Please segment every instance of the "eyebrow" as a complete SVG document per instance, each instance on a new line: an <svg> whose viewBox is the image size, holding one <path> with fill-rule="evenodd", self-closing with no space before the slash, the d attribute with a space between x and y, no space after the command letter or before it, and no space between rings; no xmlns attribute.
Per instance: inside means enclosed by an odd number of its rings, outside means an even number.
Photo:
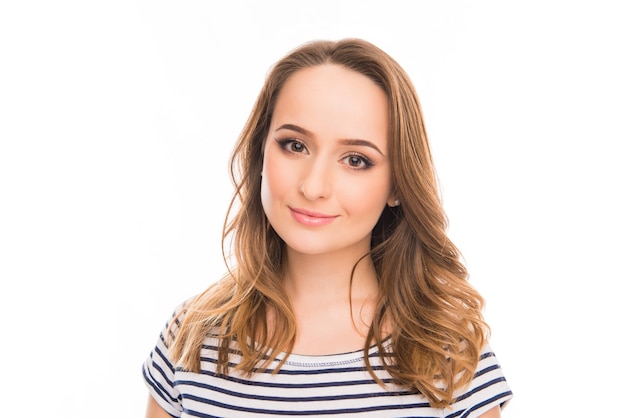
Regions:
<svg viewBox="0 0 626 418"><path fill-rule="evenodd" d="M339 142L343 145L362 146L366 146L372 148L380 154L384 156L383 152L373 143L369 141L361 139L341 139ZM291 130L299 133L306 136L312 136L312 133L306 129L297 125L291 124L283 124L275 130L278 131L284 129Z"/></svg>

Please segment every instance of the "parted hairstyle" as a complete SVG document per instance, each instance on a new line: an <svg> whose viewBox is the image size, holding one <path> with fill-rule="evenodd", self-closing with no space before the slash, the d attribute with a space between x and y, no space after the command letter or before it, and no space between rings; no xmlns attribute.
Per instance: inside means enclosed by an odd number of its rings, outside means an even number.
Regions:
<svg viewBox="0 0 626 418"><path fill-rule="evenodd" d="M395 196L402 202L400 206L385 208L373 230L370 255L377 273L379 292L374 318L364 343L364 350L377 345L385 368L397 383L424 394L435 408L450 405L454 400L454 392L471 381L478 363L480 352L488 337L489 329L482 316L483 298L468 282L468 275L459 251L447 237L447 219L443 209L419 100L411 81L399 64L382 50L366 41L358 39L345 39L338 41L313 41L294 49L272 67L233 150L230 173L236 189L224 226L222 249L229 270L224 277L189 302L173 322L167 337L172 357L178 366L196 372L200 370L200 352L203 341L208 335L219 338L217 373L229 374L229 360L234 343L242 359L235 369L249 375L265 369L282 353L290 354L297 334L295 317L282 283L286 245L271 227L263 209L260 195L264 145L278 97L286 81L300 69L326 64L340 65L366 76L383 89L388 98L389 125L388 140L392 182ZM373 370L365 355L367 369L380 384L384 385ZM272 310L272 326L268 326L267 313ZM390 335L386 334L384 324L392 324ZM278 371L288 356L284 356L274 371Z"/></svg>

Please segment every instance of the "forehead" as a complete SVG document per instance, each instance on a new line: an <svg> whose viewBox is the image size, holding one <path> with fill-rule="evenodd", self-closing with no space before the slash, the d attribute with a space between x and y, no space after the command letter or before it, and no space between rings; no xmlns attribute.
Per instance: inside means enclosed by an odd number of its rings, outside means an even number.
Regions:
<svg viewBox="0 0 626 418"><path fill-rule="evenodd" d="M355 71L336 64L325 64L299 70L286 81L278 97L272 120L273 129L284 123L295 124L315 133L357 138L386 140L388 129L388 99L383 89L367 77Z"/></svg>

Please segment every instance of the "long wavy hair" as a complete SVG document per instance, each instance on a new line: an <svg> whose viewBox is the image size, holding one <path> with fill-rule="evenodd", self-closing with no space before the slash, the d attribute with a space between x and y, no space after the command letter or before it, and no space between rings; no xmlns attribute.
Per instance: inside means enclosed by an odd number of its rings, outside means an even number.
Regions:
<svg viewBox="0 0 626 418"><path fill-rule="evenodd" d="M397 383L424 394L433 406L442 407L452 403L455 390L471 382L481 350L488 336L488 327L482 316L483 299L471 285L459 251L447 237L447 219L443 209L419 100L411 81L399 64L381 49L361 39L345 39L338 41L314 41L294 49L272 67L233 151L230 172L235 188L223 231L223 254L229 268L224 277L188 303L181 311L175 337L170 333L171 355L178 365L190 371L200 371L200 352L203 341L208 335L218 338L218 373L228 374L231 349L235 343L242 360L234 368L249 375L266 368L282 353L290 353L296 337L296 319L282 284L285 245L269 224L262 207L260 195L264 144L278 97L285 82L300 69L329 63L340 65L367 76L386 92L389 105L389 155L394 193L401 202L401 206L385 208L372 233L371 256L378 276L379 294L374 318L364 343L364 350L376 345L382 355L384 367ZM366 366L376 380L383 385L365 356ZM268 327L267 316L271 309L273 316L272 327ZM392 326L391 336L385 333L389 322ZM281 367L287 356L283 356L275 371ZM391 348L383 347L388 339Z"/></svg>

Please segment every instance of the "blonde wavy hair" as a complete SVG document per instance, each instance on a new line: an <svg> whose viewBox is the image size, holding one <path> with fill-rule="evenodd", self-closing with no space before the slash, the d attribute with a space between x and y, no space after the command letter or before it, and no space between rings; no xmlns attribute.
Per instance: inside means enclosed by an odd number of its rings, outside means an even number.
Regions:
<svg viewBox="0 0 626 418"><path fill-rule="evenodd" d="M396 61L376 46L361 39L346 39L338 41L314 41L296 48L275 64L269 73L233 151L230 173L235 186L235 192L224 227L223 250L229 269L224 277L188 303L175 321L176 337L170 329L168 341L173 359L178 366L196 372L200 370L200 352L204 339L209 335L219 338L218 373L228 374L230 350L235 342L243 360L234 369L249 375L266 368L282 353L290 353L296 337L296 320L282 283L284 243L271 227L262 208L260 193L264 145L277 99L287 79L301 69L329 63L340 65L369 77L387 93L389 106L389 155L394 193L402 202L401 206L385 208L372 233L371 255L378 277L380 291L374 318L364 344L364 350L376 345L382 356L384 367L397 383L424 394L433 406L442 407L452 403L455 390L470 382L477 366L480 352L488 337L488 328L481 315L483 299L467 281L467 273L458 250L446 235L447 219L442 207L437 181L418 97L408 76ZM383 384L373 371L366 355L366 365L373 378ZM267 314L271 310L273 314L272 328L268 327ZM392 326L391 336L384 333L389 322ZM382 347L389 340L391 348ZM281 367L287 355L274 371Z"/></svg>

